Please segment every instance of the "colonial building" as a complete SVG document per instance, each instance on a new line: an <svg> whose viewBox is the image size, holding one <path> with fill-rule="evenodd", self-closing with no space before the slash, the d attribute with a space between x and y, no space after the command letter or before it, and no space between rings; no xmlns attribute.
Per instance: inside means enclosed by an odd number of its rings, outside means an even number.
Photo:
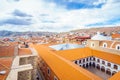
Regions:
<svg viewBox="0 0 120 80"><path fill-rule="evenodd" d="M35 48L38 52L39 56L38 65L38 71L44 75L42 76L44 80L120 80L120 43L119 41L112 40L111 37L106 37L99 34L98 34L94 36L89 40L87 40L86 46L72 49L66 49L66 46L64 51L64 49L59 49L60 45L56 50L56 45L53 45L55 47L51 47L52 45L49 47L48 45L34 45ZM64 44L63 46L65 46ZM67 48L69 48L68 46Z"/></svg>

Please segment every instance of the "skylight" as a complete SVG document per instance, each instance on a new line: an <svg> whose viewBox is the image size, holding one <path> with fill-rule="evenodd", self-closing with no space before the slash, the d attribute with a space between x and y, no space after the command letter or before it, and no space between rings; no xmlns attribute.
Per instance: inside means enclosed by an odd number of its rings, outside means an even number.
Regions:
<svg viewBox="0 0 120 80"><path fill-rule="evenodd" d="M67 44L63 44L48 46L56 50L63 50L72 49L79 48L83 48L84 46L85 45L72 44L71 44L65 43Z"/></svg>

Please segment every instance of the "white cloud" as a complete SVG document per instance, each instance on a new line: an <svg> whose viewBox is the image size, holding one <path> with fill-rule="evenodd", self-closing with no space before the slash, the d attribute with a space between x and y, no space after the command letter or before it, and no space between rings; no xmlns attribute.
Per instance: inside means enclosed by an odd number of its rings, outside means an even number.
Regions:
<svg viewBox="0 0 120 80"><path fill-rule="evenodd" d="M106 3L108 1L106 0L99 0L97 1L92 4L97 5L98 5L102 3Z"/></svg>
<svg viewBox="0 0 120 80"><path fill-rule="evenodd" d="M4 1L6 0L1 0L0 3L3 3L0 6L1 13L0 14L0 22L3 19L8 19L12 17L14 17L11 13L15 10L17 9L25 13L29 14L33 16L32 19L33 24L32 24L28 26L17 26L19 27L12 25L4 25L0 26L0 30L6 29L15 31L19 29L21 31L37 31L41 30L41 31L45 30L50 31L66 31L70 30L75 29L85 28L86 25L98 23L102 23L113 19L120 18L120 13L119 9L120 5L120 2L116 2L113 0L99 0L99 1L94 3L94 5L97 5L101 3L106 2L106 4L101 8L82 9L72 10L68 10L62 7L58 7L55 3L51 2L46 2L43 0L21 0L17 2L15 1L10 0L10 2ZM43 20L49 22L42 22ZM118 23L114 24L117 25ZM71 0L69 1L74 1L72 0ZM81 1L83 0L79 0ZM51 21L53 22L50 22Z"/></svg>

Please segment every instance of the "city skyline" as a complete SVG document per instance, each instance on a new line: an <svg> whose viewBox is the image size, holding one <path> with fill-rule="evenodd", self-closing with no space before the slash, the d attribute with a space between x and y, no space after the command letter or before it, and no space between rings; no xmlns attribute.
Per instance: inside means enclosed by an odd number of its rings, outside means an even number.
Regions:
<svg viewBox="0 0 120 80"><path fill-rule="evenodd" d="M112 26L116 26L120 25L120 11L119 13L120 1L118 0L89 0L91 1L85 0L44 0L1 0L0 3L2 3L0 6L1 11L0 16L0 30L20 31L45 31L60 32L72 30L77 29L86 28L99 27L103 27L107 26L108 27Z"/></svg>

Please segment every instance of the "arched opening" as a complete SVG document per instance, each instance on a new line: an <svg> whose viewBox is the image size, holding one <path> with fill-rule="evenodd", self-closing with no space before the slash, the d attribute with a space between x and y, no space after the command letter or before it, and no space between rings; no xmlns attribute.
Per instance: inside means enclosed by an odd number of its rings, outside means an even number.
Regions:
<svg viewBox="0 0 120 80"><path fill-rule="evenodd" d="M87 69L89 65L88 66L88 62L86 65Z"/></svg>
<svg viewBox="0 0 120 80"><path fill-rule="evenodd" d="M36 80L39 80L39 77L37 75Z"/></svg>
<svg viewBox="0 0 120 80"><path fill-rule="evenodd" d="M113 75L117 72L115 71L113 71L112 74Z"/></svg>
<svg viewBox="0 0 120 80"><path fill-rule="evenodd" d="M101 63L105 65L105 61L101 61L103 62Z"/></svg>
<svg viewBox="0 0 120 80"><path fill-rule="evenodd" d="M98 64L100 61L98 58L97 60Z"/></svg>
<svg viewBox="0 0 120 80"><path fill-rule="evenodd" d="M96 45L93 43L91 43L91 47L94 47Z"/></svg>
<svg viewBox="0 0 120 80"><path fill-rule="evenodd" d="M116 69L117 71L118 67L117 65L116 65L114 65L114 69Z"/></svg>
<svg viewBox="0 0 120 80"><path fill-rule="evenodd" d="M95 67L95 63L93 61L93 67Z"/></svg>
<svg viewBox="0 0 120 80"><path fill-rule="evenodd" d="M93 56L93 61L95 61L95 58Z"/></svg>
<svg viewBox="0 0 120 80"><path fill-rule="evenodd" d="M91 62L90 61L89 66L91 66Z"/></svg>
<svg viewBox="0 0 120 80"><path fill-rule="evenodd" d="M100 65L98 63L96 68L100 70Z"/></svg>
<svg viewBox="0 0 120 80"><path fill-rule="evenodd" d="M108 75L111 75L111 70L109 69L107 69L106 72Z"/></svg>
<svg viewBox="0 0 120 80"><path fill-rule="evenodd" d="M75 64L77 64L77 61L75 61Z"/></svg>
<svg viewBox="0 0 120 80"><path fill-rule="evenodd" d="M90 59L91 61L91 56Z"/></svg>
<svg viewBox="0 0 120 80"><path fill-rule="evenodd" d="M84 63L83 66L84 69L86 67Z"/></svg>
<svg viewBox="0 0 120 80"><path fill-rule="evenodd" d="M106 48L107 48L107 43L103 43L103 47Z"/></svg>
<svg viewBox="0 0 120 80"><path fill-rule="evenodd" d="M85 59L83 59L83 62L85 62Z"/></svg>
<svg viewBox="0 0 120 80"><path fill-rule="evenodd" d="M103 65L101 68L102 73L103 72L105 72L105 67Z"/></svg>
<svg viewBox="0 0 120 80"><path fill-rule="evenodd" d="M116 50L120 50L120 44L117 44L116 46Z"/></svg>
<svg viewBox="0 0 120 80"><path fill-rule="evenodd" d="M88 61L88 58L85 60Z"/></svg>
<svg viewBox="0 0 120 80"><path fill-rule="evenodd" d="M111 67L111 63L107 63L107 66Z"/></svg>
<svg viewBox="0 0 120 80"><path fill-rule="evenodd" d="M81 62L81 60L79 60L79 65Z"/></svg>

